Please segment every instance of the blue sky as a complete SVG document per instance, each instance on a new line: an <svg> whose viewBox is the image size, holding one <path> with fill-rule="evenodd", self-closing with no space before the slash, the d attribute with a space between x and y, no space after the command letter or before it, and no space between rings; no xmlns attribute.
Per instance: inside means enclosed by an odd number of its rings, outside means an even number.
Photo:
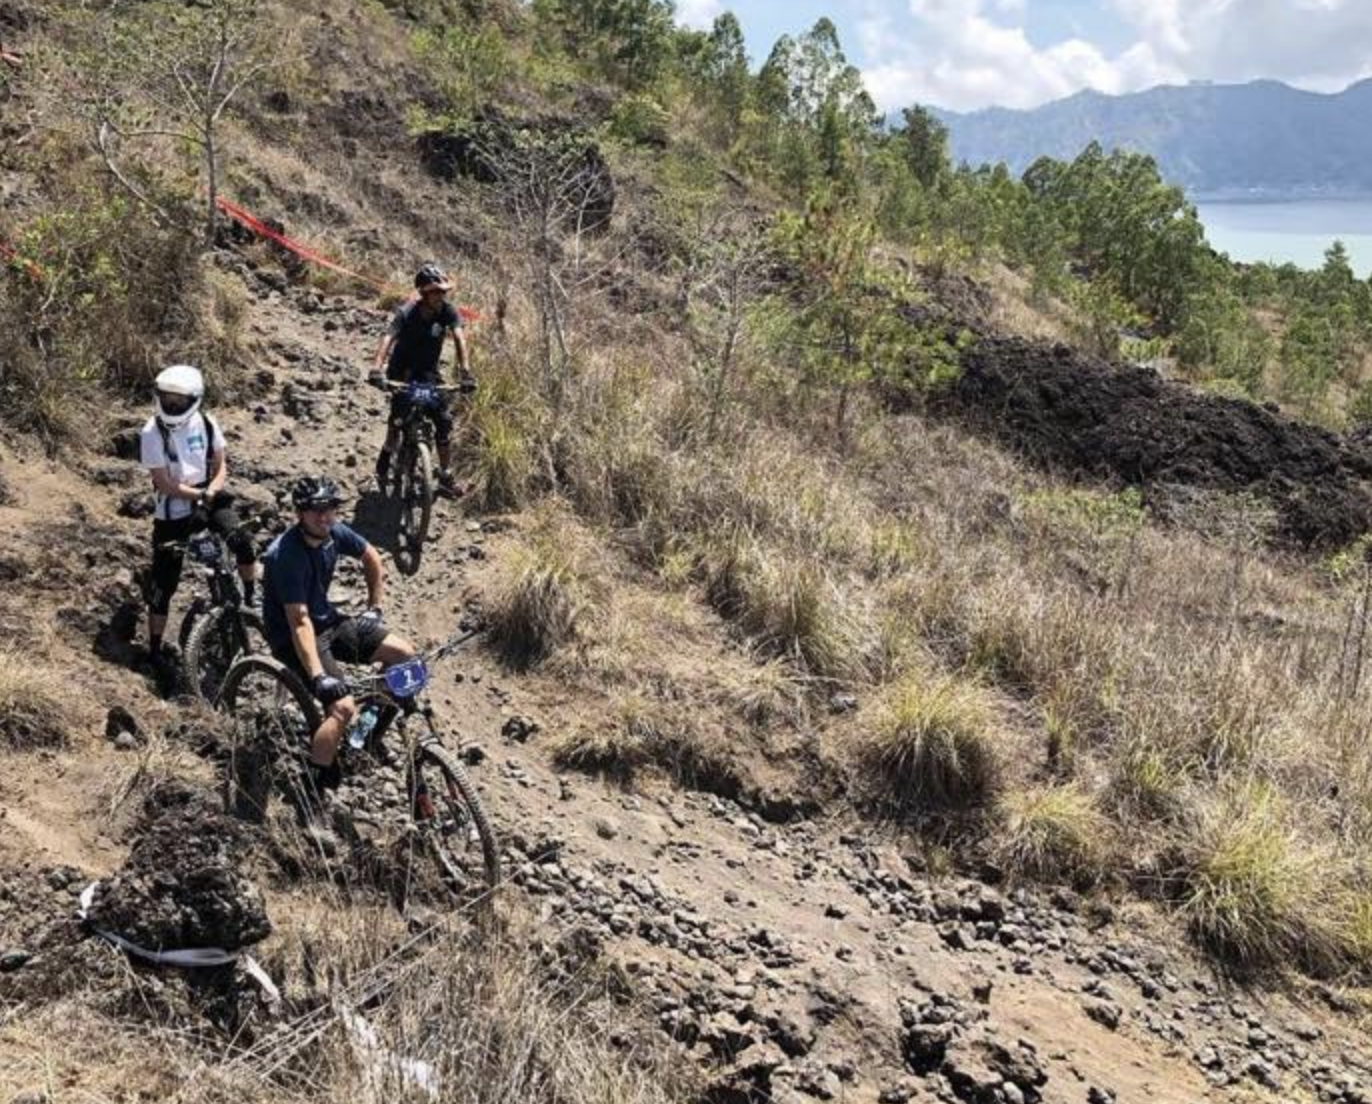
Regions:
<svg viewBox="0 0 1372 1104"><path fill-rule="evenodd" d="M994 105L1029 107L1087 88L1116 93L1192 79L1236 81L1270 77L1315 90L1332 91L1372 73L1372 0L736 0L676 0L679 20L702 27L726 7L734 11L743 26L755 64L761 63L781 33L803 33L823 14L834 20L848 56L863 70L869 90L882 108L890 111L916 101L964 111Z"/></svg>

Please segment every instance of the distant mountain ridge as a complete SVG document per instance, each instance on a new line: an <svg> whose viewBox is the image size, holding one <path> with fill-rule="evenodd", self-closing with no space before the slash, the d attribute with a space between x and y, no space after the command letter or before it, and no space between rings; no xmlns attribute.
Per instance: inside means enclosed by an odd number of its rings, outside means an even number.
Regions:
<svg viewBox="0 0 1372 1104"><path fill-rule="evenodd" d="M1018 174L1041 155L1071 161L1094 139L1108 150L1117 147L1153 154L1166 178L1196 197L1253 198L1372 197L1372 80L1367 78L1334 95L1303 91L1270 79L1235 85L1196 83L1184 86L1163 86L1118 97L1088 90L1028 111L996 108L969 113L935 112L950 129L952 158L975 165L1003 161Z"/></svg>

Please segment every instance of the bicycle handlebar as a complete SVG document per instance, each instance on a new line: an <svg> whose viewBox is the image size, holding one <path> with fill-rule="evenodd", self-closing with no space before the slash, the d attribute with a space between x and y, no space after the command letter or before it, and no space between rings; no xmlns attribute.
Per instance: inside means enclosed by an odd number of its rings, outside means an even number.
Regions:
<svg viewBox="0 0 1372 1104"><path fill-rule="evenodd" d="M479 628L465 631L460 630L440 645L416 654L415 658L422 660L426 667L452 654L473 639L481 635L484 630ZM385 678L386 671L382 671L344 680L352 693L377 693L388 698L393 698Z"/></svg>

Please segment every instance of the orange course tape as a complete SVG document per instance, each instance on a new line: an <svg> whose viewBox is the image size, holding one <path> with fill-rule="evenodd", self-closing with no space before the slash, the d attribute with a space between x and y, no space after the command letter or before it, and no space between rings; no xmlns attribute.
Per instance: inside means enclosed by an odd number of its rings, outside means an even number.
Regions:
<svg viewBox="0 0 1372 1104"><path fill-rule="evenodd" d="M221 196L216 198L216 204L220 210L260 236L272 241L307 261L340 273L383 292L403 290L392 284L357 272L336 262L305 245L268 226L261 220L243 208ZM458 312L465 322L476 322L483 318L474 308L458 305Z"/></svg>

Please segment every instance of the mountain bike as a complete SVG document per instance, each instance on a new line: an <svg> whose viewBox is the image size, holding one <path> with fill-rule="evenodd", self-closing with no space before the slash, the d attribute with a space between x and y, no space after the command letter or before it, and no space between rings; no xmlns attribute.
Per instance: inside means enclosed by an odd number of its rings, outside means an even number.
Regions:
<svg viewBox="0 0 1372 1104"><path fill-rule="evenodd" d="M340 765L345 777L358 771L364 762L400 762L405 780L404 798L417 835L436 862L441 879L456 896L485 900L502 879L496 835L475 787L459 759L444 745L432 708L425 695L432 666L478 634L468 631L429 651L387 669L346 680L359 709L340 749ZM264 820L272 789L283 789L291 800L309 799L299 791L312 735L324 719L321 707L297 673L268 655L254 654L241 657L230 669L221 688L217 705L232 715L255 721L256 746L234 744L225 778L225 807L243 819ZM393 732L401 737L398 755L386 740Z"/></svg>
<svg viewBox="0 0 1372 1104"><path fill-rule="evenodd" d="M468 386L384 380L374 384L386 392L404 396L408 401L399 423L399 440L386 483L380 488L399 508L400 538L407 548L417 553L427 538L437 486L433 470L435 446L433 424L429 415L443 404L445 395L470 391Z"/></svg>
<svg viewBox="0 0 1372 1104"><path fill-rule="evenodd" d="M242 654L267 650L264 625L259 614L245 604L236 567L222 536L207 530L191 535L183 541L167 542L167 547L179 547L208 578L208 594L195 597L183 617L178 634L181 647L184 679L191 694L205 704L213 704L229 667Z"/></svg>

